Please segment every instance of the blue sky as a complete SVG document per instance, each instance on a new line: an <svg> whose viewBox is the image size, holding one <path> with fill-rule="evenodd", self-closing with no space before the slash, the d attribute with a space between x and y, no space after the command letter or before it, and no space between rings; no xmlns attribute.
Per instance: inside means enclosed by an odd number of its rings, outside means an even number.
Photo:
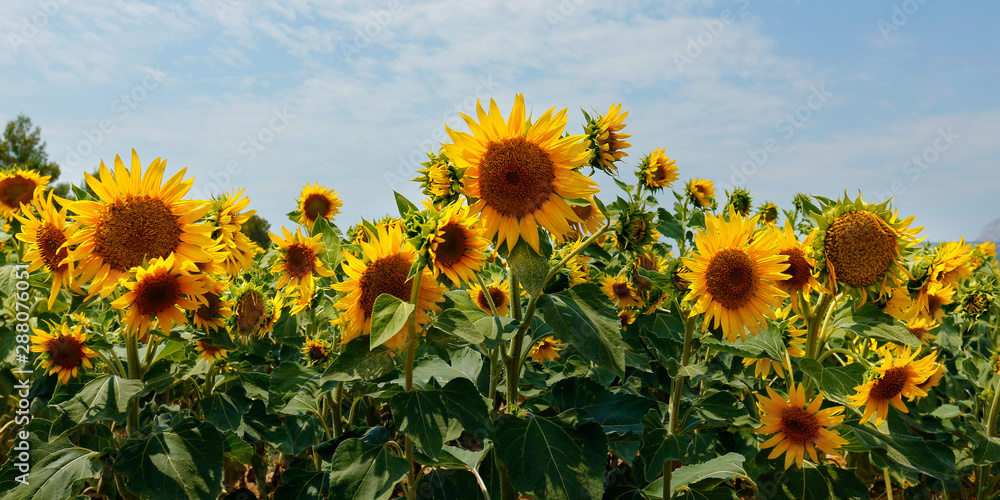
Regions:
<svg viewBox="0 0 1000 500"><path fill-rule="evenodd" d="M569 132L581 131L582 109L604 111L614 102L623 102L633 146L620 172L628 180L637 161L652 148L663 147L678 162L681 178L713 178L720 194L734 185L748 186L757 202L768 200L787 206L797 191L835 197L845 192L878 201L892 194L901 216L915 215L931 240L976 238L983 226L1000 215L1000 91L1000 3L932 0L815 2L744 0L698 1L507 1L381 0L361 2L249 0L131 1L27 0L0 4L0 121L25 113L42 127L50 157L62 165L63 179L78 182L85 172L135 148L145 165L158 156L168 159L168 171L186 167L196 179L193 194L201 196L245 187L252 205L278 229L304 184L319 182L338 192L344 204L340 227L394 211L392 188L417 199L414 161L445 139L444 125L462 129L458 112L472 113L476 99L494 97L508 111L518 91L537 115L550 107L570 108ZM607 176L597 174L606 200L619 192Z"/></svg>

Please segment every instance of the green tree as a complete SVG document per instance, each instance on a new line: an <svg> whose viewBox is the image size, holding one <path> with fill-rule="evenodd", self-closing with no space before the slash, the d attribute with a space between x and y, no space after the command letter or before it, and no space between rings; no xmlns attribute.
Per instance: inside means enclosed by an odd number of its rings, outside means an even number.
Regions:
<svg viewBox="0 0 1000 500"><path fill-rule="evenodd" d="M258 215L254 214L241 226L241 232L248 237L263 249L267 250L271 242L268 233L271 224Z"/></svg>
<svg viewBox="0 0 1000 500"><path fill-rule="evenodd" d="M34 125L28 116L19 114L14 120L10 120L5 126L2 139L0 143L0 169L11 169L17 167L33 170L44 176L50 176L50 184L59 178L61 172L58 164L49 160L46 150L46 144L41 138L41 128ZM66 196L69 190L68 184L63 183L52 187L58 196Z"/></svg>

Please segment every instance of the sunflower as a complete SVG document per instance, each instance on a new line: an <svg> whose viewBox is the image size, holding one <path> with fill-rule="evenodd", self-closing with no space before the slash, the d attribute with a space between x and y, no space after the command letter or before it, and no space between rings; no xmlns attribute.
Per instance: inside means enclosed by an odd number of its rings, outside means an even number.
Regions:
<svg viewBox="0 0 1000 500"><path fill-rule="evenodd" d="M778 206L772 202L766 202L759 207L758 215L759 215L761 221L766 224L775 224L778 218Z"/></svg>
<svg viewBox="0 0 1000 500"><path fill-rule="evenodd" d="M589 281L590 277L590 268L586 261L588 257L577 254L569 258L562 267L558 269L551 279L546 283L544 289L545 293L554 293ZM550 268L555 268L565 257L571 253L576 244L563 246L558 252L554 253L550 262Z"/></svg>
<svg viewBox="0 0 1000 500"><path fill-rule="evenodd" d="M989 308L992 302L991 296L987 289L983 289L977 287L967 291L965 296L961 301L961 309L968 318L976 319L983 315Z"/></svg>
<svg viewBox="0 0 1000 500"><path fill-rule="evenodd" d="M119 279L127 277L129 270L150 260L175 254L178 260L195 263L211 262L213 257L205 250L216 245L210 236L212 227L194 223L211 208L203 201L182 199L191 187L193 179L183 180L185 168L161 185L166 162L158 158L151 163L143 177L138 156L133 149L130 169L126 169L120 157L115 157L113 175L101 161L98 178L84 173L88 184L101 201L76 201L67 206L74 215L78 226L65 245L72 248L67 258L76 263L76 274L81 282L91 281L90 296L99 293L105 298L117 288Z"/></svg>
<svg viewBox="0 0 1000 500"><path fill-rule="evenodd" d="M624 276L616 277L605 275L601 282L601 289L612 302L617 306L622 308L627 307L639 307L643 301L638 291Z"/></svg>
<svg viewBox="0 0 1000 500"><path fill-rule="evenodd" d="M61 383L68 384L70 379L79 375L81 366L88 368L94 368L89 359L97 357L97 353L85 345L87 341L87 332L83 331L83 325L76 325L71 331L69 325L64 323L60 325L52 325L53 332L47 332L34 328L35 334L28 338L32 343L31 352L37 352L44 353L35 361L40 364L43 370L48 369L50 375L56 375Z"/></svg>
<svg viewBox="0 0 1000 500"><path fill-rule="evenodd" d="M305 344L301 349L303 356L307 359L310 364L318 364L328 359L331 348L330 343L324 339L318 338L309 338L307 335Z"/></svg>
<svg viewBox="0 0 1000 500"><path fill-rule="evenodd" d="M436 219L436 227L430 247L430 254L435 274L444 274L454 283L471 283L476 280L475 275L485 264L489 242L484 236L484 230L475 216L471 214L468 206L464 206L462 201L457 201L444 209Z"/></svg>
<svg viewBox="0 0 1000 500"><path fill-rule="evenodd" d="M529 353L533 362L539 362L557 360L560 356L559 352L565 348L564 343L552 337L546 337L541 340L532 346Z"/></svg>
<svg viewBox="0 0 1000 500"><path fill-rule="evenodd" d="M784 231L778 231L780 244L778 254L788 256L787 262L789 266L785 273L789 275L789 279L777 281L777 285L792 296L791 303L793 311L799 312L799 305L795 295L797 291L802 291L802 297L808 302L812 290L817 289L826 293L825 288L819 283L814 274L816 267L816 261L813 256L814 251L813 243L818 231L814 230L800 243L795 234L790 221L786 220Z"/></svg>
<svg viewBox="0 0 1000 500"><path fill-rule="evenodd" d="M928 345L928 340L936 338L935 334L929 332L941 325L940 321L924 318L926 317L915 317L908 322L907 327L910 332L916 338L924 345Z"/></svg>
<svg viewBox="0 0 1000 500"><path fill-rule="evenodd" d="M637 177L639 178L641 183L654 192L669 186L678 179L678 168L675 166L676 160L671 160L665 153L665 149L661 148L655 148L648 155L643 158L638 167Z"/></svg>
<svg viewBox="0 0 1000 500"><path fill-rule="evenodd" d="M128 291L110 304L117 309L125 309L124 325L127 333L145 336L154 320L164 334L169 333L175 324L184 324L188 321L183 311L197 311L205 301L206 286L193 263L175 258L174 253L164 258L153 259L147 267L137 266L134 270L134 276L122 282Z"/></svg>
<svg viewBox="0 0 1000 500"><path fill-rule="evenodd" d="M481 309L488 314L492 314L489 302L491 299L499 316L506 316L508 312L511 301L510 294L510 286L507 280L501 281L495 277L492 282L487 284L487 290L486 294L481 287L477 285L472 285L468 291L474 303Z"/></svg>
<svg viewBox="0 0 1000 500"><path fill-rule="evenodd" d="M622 331L627 330L627 326L635 322L636 318L636 313L634 309L629 308L625 308L618 313L618 317L621 323L621 327Z"/></svg>
<svg viewBox="0 0 1000 500"><path fill-rule="evenodd" d="M250 283L246 283L234 291L235 303L231 320L233 328L239 335L245 339L252 334L263 336L265 332L261 330L266 320L267 307L263 292L260 288ZM277 296L283 296L279 292Z"/></svg>
<svg viewBox="0 0 1000 500"><path fill-rule="evenodd" d="M28 271L33 272L43 268L53 273L51 289L48 301L48 308L52 309L61 287L72 288L80 294L81 290L75 285L73 278L74 271L72 262L65 262L68 252L63 245L72 233L67 227L67 209L60 198L63 208L57 211L53 203L54 193L49 190L47 198L41 190L37 190L32 203L38 213L37 217L28 209L14 215L22 224L16 238L29 244L29 250L22 259L29 263Z"/></svg>
<svg viewBox="0 0 1000 500"><path fill-rule="evenodd" d="M505 244L511 250L522 237L538 253L539 249L538 225L555 234L563 234L569 231L569 222L582 222L565 200L585 198L599 192L595 182L575 170L587 163L590 153L582 135L562 137L566 122L566 109L554 115L554 108L547 111L533 124L526 119L523 96L518 94L508 120L504 121L495 102L491 99L489 115L477 102L478 122L463 114L472 134L446 129L453 142L443 146L447 154L464 172L464 194L476 200L471 209L481 214L488 239L496 237L498 246Z"/></svg>
<svg viewBox="0 0 1000 500"><path fill-rule="evenodd" d="M907 346L898 358L888 349L879 349L883 358L879 366L874 367L877 377L855 388L858 394L847 396L854 401L848 404L855 406L866 405L860 423L863 424L875 416L875 426L880 424L888 417L888 407L890 403L902 412L909 413L901 398L905 396L911 401L917 397L923 397L928 394L918 386L931 377L937 369L933 355L927 356L918 361L914 361L920 350L911 353Z"/></svg>
<svg viewBox="0 0 1000 500"><path fill-rule="evenodd" d="M611 104L607 113L595 119L591 117L584 112L587 123L585 127L586 136L590 145L591 155L589 161L591 167L602 170L609 175L617 175L617 168L615 162L619 161L624 157L629 155L624 150L632 145L624 140L631 136L621 132L627 125L623 122L628 115L628 111L621 113L621 104Z"/></svg>
<svg viewBox="0 0 1000 500"><path fill-rule="evenodd" d="M933 281L929 281L919 290L916 300L913 301L912 309L910 312L910 317L917 316L922 317L930 321L940 321L943 317L945 313L943 307L954 302L953 298L956 292L953 287L940 282Z"/></svg>
<svg viewBox="0 0 1000 500"><path fill-rule="evenodd" d="M301 299L307 302L311 300L315 287L315 281L314 274L323 277L333 276L333 271L326 268L320 256L324 251L324 243L320 240L323 236L319 234L312 237L306 237L301 234L301 228L297 228L294 235L283 226L282 230L284 239L272 233L268 233L270 238L278 247L279 256L269 272L280 276L275 286L284 289L286 294L293 290L297 291Z"/></svg>
<svg viewBox="0 0 1000 500"><path fill-rule="evenodd" d="M237 275L250 269L255 255L262 252L262 249L241 231L241 227L255 214L256 210L244 211L249 203L249 197L243 197L244 189L232 194L226 194L212 204L209 219L214 221L213 239L221 246L222 256L221 263L225 273L231 275Z"/></svg>
<svg viewBox="0 0 1000 500"><path fill-rule="evenodd" d="M683 260L689 271L680 276L691 283L684 301L696 301L689 315L705 314L703 328L707 331L710 319L715 329L721 325L724 334L731 343L738 337L745 340L747 328L757 334L765 318L774 318L774 311L786 295L775 283L791 278L783 272L788 268L787 256L778 254L780 241L773 232L765 231L754 234L757 218L744 218L731 209L729 222L710 214L706 214L706 229L697 233L694 240L699 252Z"/></svg>
<svg viewBox="0 0 1000 500"><path fill-rule="evenodd" d="M437 155L433 153L427 153L429 161L421 163L424 168L417 171L423 175L412 180L421 182L422 193L434 199L435 203L442 202L446 204L454 202L460 193L462 174L441 150Z"/></svg>
<svg viewBox="0 0 1000 500"><path fill-rule="evenodd" d="M818 255L822 255L829 289L835 294L838 290L838 284L842 285L846 292L860 299L860 305L864 304L871 294L875 302L887 297L892 288L899 285L908 272L902 263L908 249L920 242L914 237L922 228L909 229L913 217L901 221L888 207L889 200L879 205L867 203L859 196L854 202L849 199L832 203L824 207L825 211L818 219L819 237L813 242Z"/></svg>
<svg viewBox="0 0 1000 500"><path fill-rule="evenodd" d="M957 288L961 281L971 276L973 272L969 262L973 250L971 245L966 244L963 237L959 242L947 242L938 246L931 261L931 269L930 280L938 281L946 285Z"/></svg>
<svg viewBox="0 0 1000 500"><path fill-rule="evenodd" d="M349 252L344 253L343 269L349 279L331 286L335 290L347 293L333 306L345 312L333 323L345 325L341 343L346 343L362 334L367 335L371 334L371 322L375 301L380 294L388 293L404 301L410 301L413 282L408 277L410 269L417 256L415 248L405 239L402 230L379 227L372 243L360 243L363 252L361 256L356 256ZM429 269L424 268L421 275L416 312L416 322L422 326L430 321L427 311L440 311L437 303L443 300L442 293L445 289L438 285ZM388 348L399 350L406 347L405 326L385 344Z"/></svg>
<svg viewBox="0 0 1000 500"><path fill-rule="evenodd" d="M26 169L11 169L0 172L0 214L5 218L10 219L12 215L20 212L22 204L29 204L35 196L35 191L49 184L50 176L40 176L37 171Z"/></svg>
<svg viewBox="0 0 1000 500"><path fill-rule="evenodd" d="M203 296L205 301L194 311L193 317L193 321L196 326L204 330L209 330L216 331L221 328L225 328L226 322L233 313L232 308L235 302L231 300L224 300L224 294L228 288L228 284L221 282L216 282L206 277L206 291Z"/></svg>
<svg viewBox="0 0 1000 500"><path fill-rule="evenodd" d="M226 357L228 350L210 344L200 340L195 343L195 349L200 352L198 359L200 359L211 363L216 360L220 360Z"/></svg>
<svg viewBox="0 0 1000 500"><path fill-rule="evenodd" d="M752 205L752 199L748 190L741 187L735 187L733 193L730 194L728 190L726 190L727 198L727 202L723 210L724 212L728 212L731 207L739 214L743 216L749 215Z"/></svg>
<svg viewBox="0 0 1000 500"><path fill-rule="evenodd" d="M690 286L690 282L681 276L691 271L684 264L683 260L678 258L671 261L668 266L665 272L671 279L671 285L677 292L682 293L686 292Z"/></svg>
<svg viewBox="0 0 1000 500"><path fill-rule="evenodd" d="M338 199L338 194L317 183L311 187L308 183L304 186L297 202L300 215L298 222L305 225L311 232L316 221L320 218L330 221L334 215L341 213L339 209L343 203Z"/></svg>
<svg viewBox="0 0 1000 500"><path fill-rule="evenodd" d="M592 234L597 231L602 227L604 220L603 215L594 201L594 197L587 197L588 205L574 205L570 207L582 222L571 221L569 226L580 235Z"/></svg>
<svg viewBox="0 0 1000 500"><path fill-rule="evenodd" d="M714 202L714 198L715 194L714 185L712 180L705 180L696 178L689 181L686 188L688 200L696 206L703 208L710 208Z"/></svg>
<svg viewBox="0 0 1000 500"><path fill-rule="evenodd" d="M823 400L822 392L807 405L803 384L793 385L787 400L772 389L767 387L768 397L758 394L758 405L762 413L761 420L763 425L755 431L760 434L776 434L761 444L761 448L775 447L767 457L772 460L785 452L785 470L789 468L794 461L798 467L802 468L806 451L814 462L819 463L816 447L830 456L839 457L837 449L849 442L837 432L828 428L840 424L843 420L843 406L832 407L820 410Z"/></svg>

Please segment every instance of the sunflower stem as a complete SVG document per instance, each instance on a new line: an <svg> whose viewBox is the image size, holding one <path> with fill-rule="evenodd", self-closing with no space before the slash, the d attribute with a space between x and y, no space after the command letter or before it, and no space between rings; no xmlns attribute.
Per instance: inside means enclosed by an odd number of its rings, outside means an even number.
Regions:
<svg viewBox="0 0 1000 500"><path fill-rule="evenodd" d="M327 393L328 402L331 408L333 424L333 437L338 437L343 433L342 408L344 393L344 388L343 383L339 383L334 396L330 401L330 395Z"/></svg>
<svg viewBox="0 0 1000 500"><path fill-rule="evenodd" d="M686 377L679 375L672 380L672 386L671 390L668 429L671 434L677 434L682 420L677 417L679 417L681 398ZM693 350L693 338L696 316L689 316L685 320L685 336L684 345L682 353L681 368L683 369L688 363ZM663 500L669 500L673 495L670 484L672 477L672 461L665 461L663 468Z"/></svg>
<svg viewBox="0 0 1000 500"><path fill-rule="evenodd" d="M140 379L140 373L137 335L127 333L125 336L129 378L135 380ZM138 425L138 399L134 397L129 401L129 412L127 422L127 433L131 436L137 431Z"/></svg>
<svg viewBox="0 0 1000 500"><path fill-rule="evenodd" d="M1000 381L998 381L997 386L994 391L994 396L986 416L985 426L988 437L994 437L998 435L996 427L996 423L998 418L998 414L1000 414Z"/></svg>
<svg viewBox="0 0 1000 500"><path fill-rule="evenodd" d="M407 336L406 347L407 353L405 361L405 391L413 391L413 370L415 358L417 341L416 336L416 313L418 304L421 281L424 267L420 266L413 280L410 297L410 302L414 307L409 316L407 324ZM410 437L405 436L405 453L409 466L405 491L407 500L414 500L416 492L415 462L413 454L413 443Z"/></svg>
<svg viewBox="0 0 1000 500"><path fill-rule="evenodd" d="M492 296L489 292L489 288L484 281L479 273L476 273L477 282L485 297L490 308L490 310L493 316L499 316L498 311L494 302Z"/></svg>
<svg viewBox="0 0 1000 500"><path fill-rule="evenodd" d="M829 294L825 294L822 298L817 306L814 310L807 314L806 318L807 322L807 343L806 356L816 359L818 353L817 338L821 326L820 317L825 315L831 304L833 296Z"/></svg>
<svg viewBox="0 0 1000 500"><path fill-rule="evenodd" d="M507 374L507 399L508 413L510 408L517 405L518 394L523 345L525 335L535 312L538 298L543 294L540 292L530 298L523 321L520 324L517 332L510 347L506 364Z"/></svg>
<svg viewBox="0 0 1000 500"><path fill-rule="evenodd" d="M120 361L118 361L116 357L117 364L112 363L99 349L95 349L95 351L101 359L110 370L113 375L124 378L125 375L123 371L119 369L120 365Z"/></svg>
<svg viewBox="0 0 1000 500"><path fill-rule="evenodd" d="M892 486L891 479L889 475L889 470L887 467L883 469L884 475L884 481L886 490L887 500L893 500L892 490Z"/></svg>
<svg viewBox="0 0 1000 500"><path fill-rule="evenodd" d="M848 356L854 360L859 361L867 367L865 368L870 368L871 364L870 362L849 349L839 348L830 348L823 352L817 360L821 364L827 357L839 353Z"/></svg>

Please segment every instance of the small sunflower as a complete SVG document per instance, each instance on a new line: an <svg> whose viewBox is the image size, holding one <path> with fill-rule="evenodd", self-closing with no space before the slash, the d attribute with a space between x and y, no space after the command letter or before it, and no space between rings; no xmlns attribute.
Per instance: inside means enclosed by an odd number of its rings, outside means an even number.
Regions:
<svg viewBox="0 0 1000 500"><path fill-rule="evenodd" d="M596 183L576 170L587 163L590 153L583 136L562 136L566 123L566 109L554 115L554 108L547 111L533 123L526 118L523 96L518 94L509 117L505 122L495 102L491 99L489 115L477 102L478 121L463 114L472 134L446 129L453 143L443 145L447 155L464 170L464 194L475 200L471 210L481 214L488 239L496 236L498 246L505 244L511 250L522 237L538 253L539 249L538 225L555 234L564 234L570 230L569 222L582 222L565 200L585 198L599 192Z"/></svg>
<svg viewBox="0 0 1000 500"><path fill-rule="evenodd" d="M435 274L444 274L454 283L472 283L475 279L475 275L485 264L490 240L484 237L484 230L475 215L470 214L469 207L463 205L462 201L457 201L444 209L436 219L436 226L430 246L430 254Z"/></svg>
<svg viewBox="0 0 1000 500"><path fill-rule="evenodd" d="M225 300L225 293L228 288L228 284L223 282L215 282L210 280L210 278L205 278L207 282L206 285L206 291L203 295L205 302L199 305L194 312L192 320L195 325L204 330L209 330L216 331L221 328L225 328L226 322L233 313L232 308L235 302L231 300Z"/></svg>
<svg viewBox="0 0 1000 500"><path fill-rule="evenodd" d="M413 283L408 277L410 269L417 256L415 249L405 238L401 230L379 227L372 243L361 242L362 255L356 256L349 252L344 253L343 269L349 279L331 286L335 290L347 293L333 306L345 312L333 323L345 325L341 343L346 343L363 334L368 336L371 332L371 321L374 305L378 296L384 293L390 294L404 301L410 300ZM421 326L431 321L426 311L440 311L437 303L443 300L442 293L445 289L438 285L429 269L425 268L421 271L420 289L417 296L416 320ZM405 326L384 345L397 350L404 348L407 340L405 334L407 327Z"/></svg>
<svg viewBox="0 0 1000 500"><path fill-rule="evenodd" d="M68 383L70 379L78 376L80 367L93 368L90 359L99 356L96 352L86 346L87 335L81 324L70 329L69 325L64 323L60 325L51 325L55 331L46 332L39 329L33 329L35 335L28 337L32 344L30 348L31 352L44 353L35 360L40 364L42 369L48 369L48 375L56 374L59 381L64 384Z"/></svg>
<svg viewBox="0 0 1000 500"><path fill-rule="evenodd" d="M942 324L939 321L922 317L915 317L908 322L907 327L911 334L921 342L925 346L929 345L927 340L935 339L936 335L929 332Z"/></svg>
<svg viewBox="0 0 1000 500"><path fill-rule="evenodd" d="M683 260L678 258L671 261L668 266L665 272L671 279L671 284L675 291L682 294L687 292L690 286L690 282L683 277L682 275L691 271L684 264Z"/></svg>
<svg viewBox="0 0 1000 500"><path fill-rule="evenodd" d="M571 221L570 226L580 236L588 234L592 234L597 231L603 226L604 218L599 208L594 201L593 197L588 197L585 199L591 203L584 205L574 205L570 207L582 222L577 222Z"/></svg>
<svg viewBox="0 0 1000 500"><path fill-rule="evenodd" d="M590 277L590 268L586 261L588 257L577 254L567 260L563 267L559 268L553 277L545 284L544 291L547 293L554 293L589 281ZM554 268L564 258L569 254L576 245L575 243L563 247L553 255L550 261L550 268Z"/></svg>
<svg viewBox="0 0 1000 500"><path fill-rule="evenodd" d="M533 362L553 361L560 357L559 351L563 350L566 347L564 343L552 337L546 337L541 340L532 346L529 353Z"/></svg>
<svg viewBox="0 0 1000 500"><path fill-rule="evenodd" d="M627 330L628 325L630 325L635 322L637 314L635 310L631 308L625 308L618 313L618 317L621 323L622 332L623 331Z"/></svg>
<svg viewBox="0 0 1000 500"><path fill-rule="evenodd" d="M22 204L30 204L39 188L44 188L50 180L50 176L40 176L37 171L26 169L8 169L0 172L0 215L8 219L20 211Z"/></svg>
<svg viewBox="0 0 1000 500"><path fill-rule="evenodd" d="M210 344L200 340L195 342L195 348L200 354L197 358L211 363L217 360L221 360L226 357L228 350Z"/></svg>
<svg viewBox="0 0 1000 500"><path fill-rule="evenodd" d="M51 289L48 301L48 308L52 309L61 287L71 288L78 292L82 292L73 281L74 270L72 262L65 262L69 252L63 245L72 233L67 227L67 210L64 203L62 210L56 210L53 202L54 194L50 190L46 198L42 190L37 190L32 205L38 213L37 217L28 209L14 215L21 223L21 229L16 238L29 244L29 250L22 259L29 263L28 271L33 272L43 268L53 273Z"/></svg>
<svg viewBox="0 0 1000 500"><path fill-rule="evenodd" d="M614 227L615 242L621 251L639 252L658 240L660 235L655 229L653 220L655 214L636 204L630 204L620 213Z"/></svg>
<svg viewBox="0 0 1000 500"><path fill-rule="evenodd" d="M978 286L967 291L965 296L961 299L961 309L968 318L977 319L987 312L993 301L989 291Z"/></svg>
<svg viewBox="0 0 1000 500"><path fill-rule="evenodd" d="M601 282L601 289L612 302L617 306L621 308L628 307L640 307L642 303L641 297L638 291L624 276L616 277L605 275Z"/></svg>
<svg viewBox="0 0 1000 500"><path fill-rule="evenodd" d="M333 275L333 271L326 268L324 262L320 257L324 252L324 243L320 240L323 236L319 234L310 238L301 234L301 228L296 228L295 235L282 226L283 238L269 232L270 239L278 246L279 256L269 272L280 276L275 286L280 289L284 289L286 294L293 290L297 291L302 299L308 302L312 297L315 287L315 276L328 277Z"/></svg>
<svg viewBox="0 0 1000 500"><path fill-rule="evenodd" d="M927 396L927 392L919 388L937 370L933 355L927 356L918 361L914 361L920 350L911 353L907 346L901 354L895 358L889 349L879 349L883 358L879 366L874 367L877 377L855 388L858 394L847 396L854 401L848 404L855 406L866 405L860 423L863 424L875 416L875 426L880 424L888 417L888 407L890 403L903 413L909 413L901 398L905 395L911 402L914 398Z"/></svg>
<svg viewBox="0 0 1000 500"><path fill-rule="evenodd" d="M256 285L249 283L245 283L232 292L234 299L233 313L231 317L232 329L245 339L250 335L258 335L263 336L262 328L265 322L267 309L263 291Z"/></svg>
<svg viewBox="0 0 1000 500"><path fill-rule="evenodd" d="M133 269L134 276L122 283L128 291L111 303L115 309L125 309L124 325L127 333L143 336L154 326L158 326L164 334L169 333L175 324L187 324L186 311L197 311L204 302L204 295L207 291L206 286L193 263L177 259L172 253L166 258L155 258L145 267L139 266Z"/></svg>
<svg viewBox="0 0 1000 500"><path fill-rule="evenodd" d="M214 229L212 236L221 248L222 255L221 264L224 272L230 275L237 275L250 269L255 255L262 252L262 249L241 231L241 227L255 214L256 210L244 211L249 204L249 197L243 197L244 189L232 194L227 194L212 203L209 218L212 222Z"/></svg>
<svg viewBox="0 0 1000 500"><path fill-rule="evenodd" d="M642 183L649 189L654 192L664 188L670 187L674 181L678 180L678 169L675 164L677 160L671 160L665 153L665 149L661 148L654 148L651 153L643 158L639 165L637 175Z"/></svg>
<svg viewBox="0 0 1000 500"><path fill-rule="evenodd" d="M144 176L138 156L133 149L130 169L126 169L120 157L115 157L114 174L101 162L98 178L85 173L88 185L99 196L99 201L75 201L67 207L76 216L76 230L65 244L71 249L67 258L75 263L76 273L81 282L90 282L90 296L99 293L105 298L118 287L119 280L127 277L131 269L149 260L175 255L178 261L205 263L214 260L207 250L216 244L210 237L212 227L196 223L211 208L202 200L183 200L194 179L183 180L186 168L161 184L166 162L158 158L149 165Z"/></svg>
<svg viewBox="0 0 1000 500"><path fill-rule="evenodd" d="M689 181L686 187L687 196L689 201L698 207L705 208L711 208L715 201L714 197L715 193L714 185L712 180L705 180L696 178Z"/></svg>
<svg viewBox="0 0 1000 500"><path fill-rule="evenodd" d="M945 316L944 306L954 303L955 288L940 282L932 281L928 281L920 290L912 306L914 309L913 313L928 320L940 321Z"/></svg>
<svg viewBox="0 0 1000 500"><path fill-rule="evenodd" d="M607 113L595 119L591 117L584 112L587 123L584 127L587 139L590 145L591 155L589 161L591 167L601 170L610 175L617 175L617 170L616 162L629 155L624 150L632 145L624 140L631 136L621 132L627 125L623 122L628 115L628 111L621 113L621 104L611 104Z"/></svg>
<svg viewBox="0 0 1000 500"><path fill-rule="evenodd" d="M931 260L930 279L952 287L957 288L961 282L972 275L973 270L969 263L972 252L972 246L965 243L964 238L957 242L947 242L938 246Z"/></svg>
<svg viewBox="0 0 1000 500"><path fill-rule="evenodd" d="M331 347L329 342L324 339L318 338L309 338L307 335L305 344L301 349L302 354L310 364L318 364L326 361L329 357Z"/></svg>
<svg viewBox="0 0 1000 500"><path fill-rule="evenodd" d="M499 316L506 316L508 312L511 301L510 292L510 286L507 280L501 281L495 277L491 283L487 283L487 291L484 293L483 289L477 285L471 286L468 291L474 303L482 310L488 314L492 314L489 302L491 298ZM488 293L489 299L487 297Z"/></svg>
<svg viewBox="0 0 1000 500"><path fill-rule="evenodd" d="M746 218L730 210L729 222L710 214L706 214L706 229L697 233L694 240L699 251L683 261L691 271L680 276L691 283L684 300L695 302L689 315L705 313L703 329L707 330L710 320L715 328L721 327L729 342L735 342L737 337L745 340L747 328L756 334L767 317L774 319L774 309L779 307L786 294L777 286L777 282L789 279L790 275L783 273L788 268L787 257L778 253L780 241L772 231L754 232L758 218Z"/></svg>
<svg viewBox="0 0 1000 500"><path fill-rule="evenodd" d="M730 208L734 209L737 213L743 216L748 216L752 207L752 199L748 190L741 187L735 187L733 193L726 191L727 197L727 202L723 210L724 212L728 212Z"/></svg>
<svg viewBox="0 0 1000 500"><path fill-rule="evenodd" d="M339 209L342 205L337 193L322 186L317 183L314 185L305 184L297 202L300 215L298 222L304 225L311 231L316 221L321 218L331 221L334 215L341 213Z"/></svg>
<svg viewBox="0 0 1000 500"><path fill-rule="evenodd" d="M427 154L429 161L421 163L424 168L417 171L423 176L412 180L421 182L422 192L433 199L437 203L449 204L457 200L462 188L462 172L448 158L442 150L436 155L432 153Z"/></svg>
<svg viewBox="0 0 1000 500"><path fill-rule="evenodd" d="M849 442L837 432L828 428L840 424L843 420L843 406L831 407L820 410L824 399L821 392L807 405L803 385L794 385L787 400L767 386L768 397L757 395L759 407L762 413L761 420L763 425L755 431L760 434L776 434L761 444L761 448L775 447L767 457L772 460L785 452L785 469L789 468L794 461L801 470L805 454L808 453L813 462L819 464L819 458L816 452L817 448L828 455L839 457L837 449Z"/></svg>
<svg viewBox="0 0 1000 500"><path fill-rule="evenodd" d="M778 218L779 214L777 205L772 202L766 202L759 207L758 214L763 223L771 225L775 224Z"/></svg>
<svg viewBox="0 0 1000 500"><path fill-rule="evenodd" d="M800 243L795 234L790 221L786 220L784 231L779 235L780 244L778 254L788 256L787 262L789 266L785 273L789 275L789 279L777 281L777 285L792 296L791 304L794 311L798 312L799 308L796 292L801 291L804 298L808 301L812 290L817 289L826 293L825 289L815 277L816 261L813 255L814 251L813 243L818 231L814 230Z"/></svg>

